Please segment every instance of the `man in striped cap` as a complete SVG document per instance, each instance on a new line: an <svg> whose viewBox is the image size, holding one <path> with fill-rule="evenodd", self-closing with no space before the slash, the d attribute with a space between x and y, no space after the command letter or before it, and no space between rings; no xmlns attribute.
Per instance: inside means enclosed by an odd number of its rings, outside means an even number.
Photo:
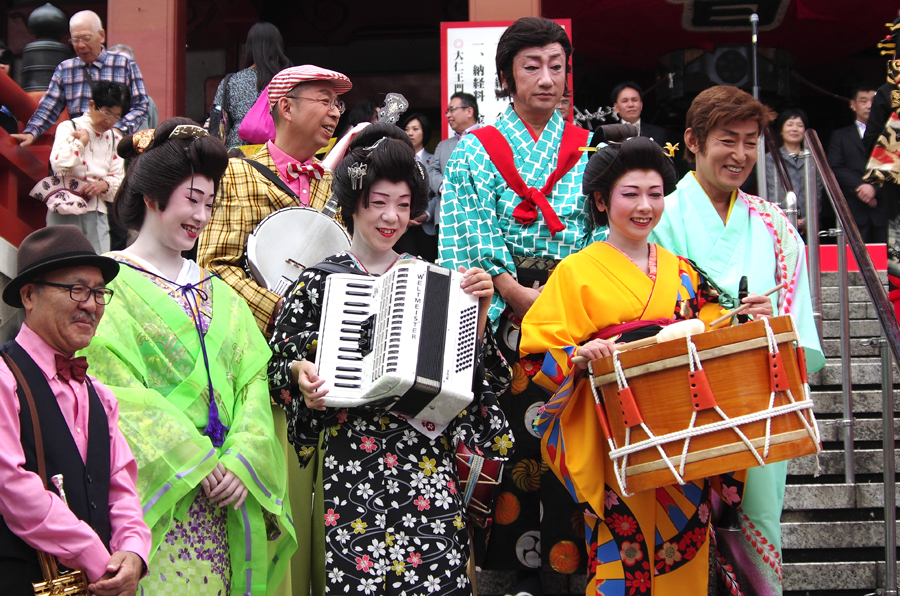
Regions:
<svg viewBox="0 0 900 596"><path fill-rule="evenodd" d="M328 145L345 107L338 97L352 89L351 81L343 74L311 65L287 68L273 77L267 88L269 104L275 126L275 138L269 141L249 159L232 159L220 184L212 219L200 238L197 263L217 274L246 300L267 340L271 337L274 319L282 303L281 296L258 284L246 271L244 257L249 235L264 218L278 209L304 205L321 211L331 193L332 173L325 172L314 157L315 152ZM298 544L282 587L285 593L323 593L324 577L315 570L325 568L318 553L324 552L313 543L313 536L324 535L323 515L310 516L316 466L308 466L300 471L295 450L287 442L286 415L278 405L272 405L275 427L288 463L290 497Z"/></svg>
<svg viewBox="0 0 900 596"><path fill-rule="evenodd" d="M289 206L307 206L321 211L331 193L331 174L324 171L313 155L323 147L327 146L345 108L338 96L349 91L352 86L348 76L310 64L284 69L273 78L267 88L269 104L275 125L275 138L268 141L261 150L248 159L232 159L220 185L212 220L200 238L197 263L218 275L238 292L248 303L262 332L269 339L281 297L256 283L245 270L244 255L249 235L264 218L275 211Z"/></svg>

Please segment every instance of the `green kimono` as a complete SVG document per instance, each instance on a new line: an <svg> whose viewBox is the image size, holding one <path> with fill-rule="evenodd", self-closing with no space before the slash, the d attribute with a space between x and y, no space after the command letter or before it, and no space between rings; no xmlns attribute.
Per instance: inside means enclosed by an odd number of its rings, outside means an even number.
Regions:
<svg viewBox="0 0 900 596"><path fill-rule="evenodd" d="M282 449L275 435L266 378L266 366L271 353L244 300L225 283L189 262L183 272L193 267L195 287L177 285L152 274L134 269L139 264L123 255L114 255L123 265L118 276L108 287L116 291L89 348L81 352L91 361L91 373L114 391L120 406L120 427L134 454L139 469L138 486L146 522L154 534L149 573L141 585L153 593L185 583L193 572L195 580L181 587L195 596L205 594L211 579L220 579L225 592L256 595L273 594L297 545L286 492L286 467ZM231 505L221 509L208 502L199 483L220 463L235 474L249 491L245 503L237 510ZM210 417L209 386L213 387L220 422L228 429L219 448L204 433ZM208 375L198 329L203 330L209 367Z"/></svg>

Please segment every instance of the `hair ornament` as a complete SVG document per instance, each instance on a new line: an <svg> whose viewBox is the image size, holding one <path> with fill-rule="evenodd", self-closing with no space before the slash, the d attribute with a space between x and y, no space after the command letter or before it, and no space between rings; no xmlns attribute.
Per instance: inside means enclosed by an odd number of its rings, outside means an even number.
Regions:
<svg viewBox="0 0 900 596"><path fill-rule="evenodd" d="M603 147L593 146L589 146L587 147L579 147L578 150L584 152L593 152Z"/></svg>
<svg viewBox="0 0 900 596"><path fill-rule="evenodd" d="M674 144L667 142L663 148L663 150L670 159L675 158L675 153L679 148L679 143Z"/></svg>
<svg viewBox="0 0 900 596"><path fill-rule="evenodd" d="M425 170L422 164L417 160L415 160L415 163L418 169L418 171L422 180L426 180L426 175Z"/></svg>
<svg viewBox="0 0 900 596"><path fill-rule="evenodd" d="M363 186L363 180L367 172L367 164L359 162L354 162L347 170L351 183L351 190L361 190Z"/></svg>
<svg viewBox="0 0 900 596"><path fill-rule="evenodd" d="M134 149L137 154L141 154L149 147L153 140L154 136L154 129L146 129L134 133L132 137L132 141Z"/></svg>
<svg viewBox="0 0 900 596"><path fill-rule="evenodd" d="M209 132L197 125L179 125L173 129L168 138L169 139L185 139L200 138L209 136Z"/></svg>
<svg viewBox="0 0 900 596"><path fill-rule="evenodd" d="M363 148L363 151L371 152L372 151L380 145L384 140L388 138L386 136L379 139L372 145L368 147Z"/></svg>

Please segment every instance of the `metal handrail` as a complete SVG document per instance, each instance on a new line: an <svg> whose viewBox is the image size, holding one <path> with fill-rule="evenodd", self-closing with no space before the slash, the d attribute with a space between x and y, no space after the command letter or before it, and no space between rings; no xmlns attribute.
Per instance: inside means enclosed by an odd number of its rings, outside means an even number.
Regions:
<svg viewBox="0 0 900 596"><path fill-rule="evenodd" d="M796 227L798 223L797 198L793 183L789 176L783 157L775 141L775 135L770 125L766 124L763 136L764 141L765 153L772 156L776 183L775 188L781 187L785 192L784 203L781 202L777 192L775 197L768 196L768 171L766 175L766 187L764 194L761 188L759 194L771 202L778 204L783 208L791 224Z"/></svg>
<svg viewBox="0 0 900 596"><path fill-rule="evenodd" d="M846 200L834 175L828 164L821 143L815 130L809 129L806 132L806 140L821 175L826 189L838 216L848 242L858 266L868 293L876 308L876 314L889 343L895 359L900 360L900 327L883 286L853 218Z"/></svg>
<svg viewBox="0 0 900 596"><path fill-rule="evenodd" d="M893 421L894 413L893 386L892 374L891 352L895 361L900 361L900 327L883 286L880 280L838 183L825 157L825 153L815 130L807 129L805 136L808 147L812 153L841 226L855 258L870 298L875 306L877 316L886 340L886 345L882 353L883 380L882 387L883 405L882 409L883 423L885 555L886 584L883 594L897 595L896 552L896 527L894 445ZM839 245L840 252L847 251ZM887 423L888 415L891 423Z"/></svg>

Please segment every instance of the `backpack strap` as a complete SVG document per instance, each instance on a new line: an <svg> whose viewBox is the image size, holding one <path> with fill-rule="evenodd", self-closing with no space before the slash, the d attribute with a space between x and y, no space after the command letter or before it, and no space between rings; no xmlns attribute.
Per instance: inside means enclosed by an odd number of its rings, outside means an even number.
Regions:
<svg viewBox="0 0 900 596"><path fill-rule="evenodd" d="M246 162L254 168L277 187L289 196L299 201L300 200L297 194L292 190L287 185L281 178L267 167L260 163L250 158L243 158L245 162Z"/></svg>

